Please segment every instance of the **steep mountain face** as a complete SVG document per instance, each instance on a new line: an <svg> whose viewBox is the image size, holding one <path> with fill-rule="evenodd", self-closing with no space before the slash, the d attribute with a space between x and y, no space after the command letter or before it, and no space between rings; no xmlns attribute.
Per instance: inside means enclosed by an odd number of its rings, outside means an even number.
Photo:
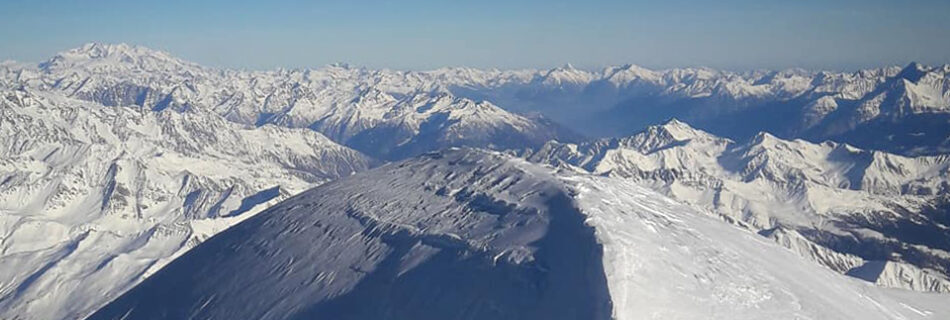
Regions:
<svg viewBox="0 0 950 320"><path fill-rule="evenodd" d="M24 68L8 71L6 78L13 84L39 90L57 92L68 97L95 102L108 106L135 106L156 111L168 109L183 112L198 110L216 113L234 122L258 126L269 124L294 128L311 128L336 141L378 158L397 159L440 148L465 145L492 148L523 146L537 146L550 139L574 141L577 136L542 118L517 115L491 104L453 96L435 79L443 79L441 75L355 69L340 65L320 70L248 72L214 70L177 59L163 52L127 45L90 44L60 54L35 68Z"/></svg>
<svg viewBox="0 0 950 320"><path fill-rule="evenodd" d="M314 131L266 126L257 128L240 125L206 112L155 111L107 106L64 97L54 92L26 90L0 90L0 271L0 318L21 319L57 319L78 318L105 303L204 239L283 199L318 184L366 169L372 161L358 152L339 145Z"/></svg>
<svg viewBox="0 0 950 320"><path fill-rule="evenodd" d="M883 284L916 290L949 292L950 236L945 208L950 198L950 156L924 156L912 158L876 151L869 151L831 142L816 144L802 140L786 141L763 132L746 143L738 143L695 129L680 121L673 120L661 126L653 126L640 133L626 138L606 139L578 145L553 142L538 150L524 155L531 161L551 164L587 173L620 177L646 185L672 198L709 210L772 239L841 273L855 273L862 270L861 278ZM882 267L868 269L867 263Z"/></svg>
<svg viewBox="0 0 950 320"><path fill-rule="evenodd" d="M449 150L387 165L322 185L283 202L211 238L92 315L90 319L214 318L297 319L561 319L728 318L913 319L938 318L949 311L944 296L881 288L821 268L760 237L720 221L624 179L572 174L499 154L474 150Z"/></svg>

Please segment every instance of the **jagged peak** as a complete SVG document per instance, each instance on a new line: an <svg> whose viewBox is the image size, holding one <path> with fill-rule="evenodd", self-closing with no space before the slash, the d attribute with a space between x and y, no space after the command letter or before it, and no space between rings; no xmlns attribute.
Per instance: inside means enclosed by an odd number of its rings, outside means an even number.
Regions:
<svg viewBox="0 0 950 320"><path fill-rule="evenodd" d="M829 140L828 140L821 143L836 150L844 151L848 153L877 152L872 150L871 151L867 151L863 149L856 147L846 143L841 143Z"/></svg>
<svg viewBox="0 0 950 320"><path fill-rule="evenodd" d="M615 81L623 82L630 81L637 79L641 79L656 80L661 78L662 74L658 72L638 65L630 64L624 64L626 65L607 67L602 73L605 78Z"/></svg>
<svg viewBox="0 0 950 320"><path fill-rule="evenodd" d="M760 131L751 139L751 144L756 145L774 145L778 143L784 142L785 141L775 136L768 132Z"/></svg>
<svg viewBox="0 0 950 320"><path fill-rule="evenodd" d="M671 137L677 140L683 141L699 137L711 137L712 135L704 131L697 129L687 123L672 117L670 120L660 125L652 126L646 130L649 132L662 132Z"/></svg>
<svg viewBox="0 0 950 320"><path fill-rule="evenodd" d="M363 87L357 88L357 93L355 97L349 102L356 105L361 104L369 102L375 103L392 102L397 100L393 96L381 90L375 86L367 86Z"/></svg>
<svg viewBox="0 0 950 320"><path fill-rule="evenodd" d="M899 78L905 79L912 82L917 82L927 74L928 70L924 66L916 62L911 62L898 73L897 76Z"/></svg>
<svg viewBox="0 0 950 320"><path fill-rule="evenodd" d="M671 118L666 122L661 126L668 127L684 127L690 129L694 129L690 125L674 117L675 118Z"/></svg>
<svg viewBox="0 0 950 320"><path fill-rule="evenodd" d="M586 71L575 68L572 64L566 63L564 65L550 69L544 74L547 76L562 74L586 73Z"/></svg>
<svg viewBox="0 0 950 320"><path fill-rule="evenodd" d="M651 152L655 150L692 141L703 141L717 143L731 143L731 140L713 135L701 130L694 128L686 123L674 118L662 124L650 126L644 130L632 136L618 139L617 142L621 145L636 148L642 151Z"/></svg>
<svg viewBox="0 0 950 320"><path fill-rule="evenodd" d="M416 110L416 112L424 113L434 109L438 110L450 106L463 107L471 103L475 103L470 100L457 97L453 95L449 92L433 88L433 90L417 90L396 102L395 109L410 110Z"/></svg>

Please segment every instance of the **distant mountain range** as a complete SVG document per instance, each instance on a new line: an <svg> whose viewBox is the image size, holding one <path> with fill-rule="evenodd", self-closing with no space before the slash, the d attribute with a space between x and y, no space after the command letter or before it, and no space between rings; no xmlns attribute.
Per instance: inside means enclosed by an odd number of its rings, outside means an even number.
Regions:
<svg viewBox="0 0 950 320"><path fill-rule="evenodd" d="M374 70L337 65L311 70L240 71L209 68L175 58L168 53L130 45L89 44L59 54L41 64L0 63L0 271L0 318L58 319L83 317L159 271L165 264L214 235L302 191L394 161L438 168L413 175L392 165L341 185L370 190L403 187L423 202L441 198L451 210L507 215L519 208L514 191L494 189L545 174L544 185L562 191L570 189L600 200L610 194L633 207L650 204L650 211L687 216L706 211L778 243L833 270L885 286L923 291L950 292L950 158L942 153L950 152L950 66L929 67L916 64L846 73L795 70L740 73L699 68L656 71L630 65L591 72L567 66L550 70L483 70L453 67L429 71ZM445 164L429 152L455 159L500 164L518 162L509 175L494 176L466 193L446 186L464 184L481 166ZM330 197L370 197L367 211L350 217L364 222L388 201L408 206L405 199L362 192L312 191ZM516 246L503 245L477 254L516 259L536 257L521 240L511 239ZM588 192L561 184L578 176L612 185L608 191ZM465 226L433 218L418 226L456 230ZM605 206L574 198L574 209L607 210ZM852 279L834 278L832 288L855 288ZM359 266L373 257L340 256ZM903 298L873 293L888 305ZM601 301L591 301L590 311L602 316ZM767 285L774 290L793 290L781 281ZM494 150L437 152L455 147ZM446 235L431 241L451 243L461 241ZM801 315L835 315L822 308ZM509 193L510 203L499 202L496 192ZM661 209L676 200L692 206ZM677 240L656 238L643 243L662 244ZM127 307L119 301L101 314ZM524 263L512 260L516 276ZM390 179L422 182L422 187ZM548 226L528 219L527 226ZM140 299L133 290L125 299ZM683 260L678 256L657 263Z"/></svg>
<svg viewBox="0 0 950 320"><path fill-rule="evenodd" d="M525 114L543 115L573 130L592 137L625 136L675 117L711 133L734 139L747 139L762 131L784 138L802 138L815 142L833 140L865 148L909 155L946 153L950 147L950 65L930 67L912 63L905 67L888 67L851 72L804 71L800 70L733 72L701 68L686 68L655 71L633 65L610 67L596 73L567 66L547 70L482 70L466 68L447 68L429 71L372 70L335 64L321 69L250 72L212 69L181 60L163 52L127 45L90 44L61 53L35 67L12 64L2 68L6 85L56 91L73 98L95 101L107 106L138 106L154 110L199 108L213 111L235 122L257 125L269 123L292 127L311 127L335 140L382 158L406 157L429 141L405 141L419 131L423 123L445 127L439 135L427 135L443 146L458 144L486 144L486 141L460 141L456 133L467 124L455 124L445 110L425 108L441 95L449 94L451 103L480 105L483 112L502 112L498 108L523 114L504 116L524 118ZM497 136L528 135L520 138L533 141L564 135L563 131L537 119L511 119L518 127L493 123L470 124L490 128ZM399 149L379 150L361 144L382 133L374 133L378 123L388 131L398 131ZM536 125L545 129L529 133Z"/></svg>
<svg viewBox="0 0 950 320"><path fill-rule="evenodd" d="M166 53L135 46L90 44L60 54L34 68L8 69L5 76L10 87L51 92L75 99L95 102L105 106L135 107L155 111L170 110L186 113L196 111L215 113L235 123L257 126L268 124L293 128L310 128L338 142L380 159L398 159L440 148L465 145L504 148L541 145L549 139L576 140L578 136L542 118L524 116L505 111L489 102L478 102L452 95L430 77L423 78L407 72L379 71L332 66L322 70L303 70L263 72L244 72L209 69L172 57Z"/></svg>
<svg viewBox="0 0 950 320"><path fill-rule="evenodd" d="M909 155L947 153L950 145L950 65L930 67L912 63L904 68L892 67L864 70L851 73L795 70L743 72L739 73L702 68L690 68L655 71L631 65L608 68L600 72L583 71L567 66L546 71L531 71L527 77L521 72L512 72L489 81L458 82L449 85L456 94L475 99L485 99L515 111L542 113L590 136L625 136L672 118L680 119L712 133L735 139L747 139L762 131L784 138L802 138L815 142L834 140L865 148L884 150ZM477 73L483 78L492 73L466 69L462 74Z"/></svg>

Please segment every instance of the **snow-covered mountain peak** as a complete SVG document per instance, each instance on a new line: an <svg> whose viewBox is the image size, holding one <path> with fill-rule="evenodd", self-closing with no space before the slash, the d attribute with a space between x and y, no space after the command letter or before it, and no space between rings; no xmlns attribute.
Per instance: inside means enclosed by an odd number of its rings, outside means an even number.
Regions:
<svg viewBox="0 0 950 320"><path fill-rule="evenodd" d="M535 82L546 86L550 86L561 89L579 89L594 79L594 75L587 71L574 68L570 63L563 66L551 69L536 79Z"/></svg>
<svg viewBox="0 0 950 320"><path fill-rule="evenodd" d="M284 202L212 238L92 315L89 319L139 318L303 318L408 319L639 319L646 318L707 319L764 318L799 319L929 319L949 311L941 296L878 288L816 266L758 236L725 223L629 181L614 178L576 175L491 152L458 149L427 154L328 183Z"/></svg>
<svg viewBox="0 0 950 320"><path fill-rule="evenodd" d="M605 68L602 72L602 76L615 87L619 87L628 86L634 83L641 82L645 82L654 85L661 85L663 81L663 74L634 64L627 64L625 65Z"/></svg>
<svg viewBox="0 0 950 320"><path fill-rule="evenodd" d="M631 147L647 153L666 148L689 143L724 145L731 142L730 140L717 137L706 132L695 128L686 123L674 118L661 125L650 126L645 130L632 136L619 139L620 144L626 147Z"/></svg>
<svg viewBox="0 0 950 320"><path fill-rule="evenodd" d="M754 136L750 141L749 144L754 147L768 148L772 148L778 145L783 145L787 143L787 141L781 139L768 132L762 131Z"/></svg>
<svg viewBox="0 0 950 320"><path fill-rule="evenodd" d="M922 65L916 62L911 62L901 70L897 77L905 79L912 82L917 82L930 70Z"/></svg>
<svg viewBox="0 0 950 320"><path fill-rule="evenodd" d="M928 113L945 113L950 112L950 73L946 72L944 67L928 67L915 63L911 63L890 79L891 86L887 87L873 98L864 103L861 110L865 114L880 114L896 116L910 116Z"/></svg>
<svg viewBox="0 0 950 320"><path fill-rule="evenodd" d="M709 136L709 134L704 131L693 128L692 126L675 118L673 118L659 126L653 127L666 133L678 140L685 140L702 136Z"/></svg>
<svg viewBox="0 0 950 320"><path fill-rule="evenodd" d="M79 297L111 297L183 250L263 207L306 187L358 171L377 163L338 142L381 159L398 160L447 147L474 146L498 150L542 147L532 158L573 170L631 180L754 229L780 226L789 232L775 232L787 246L841 273L874 261L893 259L879 252L901 253L874 282L922 291L949 291L948 244L921 242L921 238L947 239L943 218L950 189L950 157L906 157L828 142L818 144L762 134L741 145L674 119L654 127L630 126L621 132L643 131L633 136L572 145L557 125L527 113L574 107L585 118L605 106L617 109L610 119L590 117L595 126L678 117L717 133L717 118L743 124L769 118L768 131L804 115L817 132L830 124L849 129L851 110L868 111L863 121L889 121L912 114L946 127L941 117L950 109L950 66L869 69L851 73L791 71L737 73L698 67L655 71L629 64L592 73L569 66L547 70L493 70L446 68L430 71L373 70L338 64L311 70L234 71L200 67L162 52L128 45L91 44L58 55L42 66L0 63L0 270L16 270L0 280L0 317L16 318L22 314L57 315L85 311L101 301ZM449 159L431 167L433 173L477 172L505 167L470 198L450 187L442 191L461 198L446 199L484 210L500 210L494 200L518 179L552 178L551 168L536 169L492 152L473 152L459 160L449 151L413 161L435 163L434 156ZM496 248L502 262L531 257L531 252ZM454 174L428 178L430 191L440 189L439 183L458 184ZM506 194L505 204L517 203L526 190ZM598 202L601 189L575 189ZM772 131L781 137L801 137L794 129ZM616 191L618 201L648 197ZM462 233L437 233L452 245ZM913 137L924 136L914 125L906 125ZM516 208L541 211L536 202ZM744 141L751 133L731 136ZM946 139L939 131L926 135Z"/></svg>
<svg viewBox="0 0 950 320"><path fill-rule="evenodd" d="M153 111L140 108L109 107L93 102L64 97L57 92L29 88L22 90L0 89L0 235L0 318L27 319L76 319L127 289L171 259L215 233L288 196L318 184L365 169L374 161L311 130L271 126L254 127L231 122L206 110L196 109L192 112Z"/></svg>
<svg viewBox="0 0 950 320"><path fill-rule="evenodd" d="M65 51L40 64L41 69L48 72L54 72L74 68L82 68L92 71L116 71L108 67L115 68L121 66L128 68L135 68L154 71L163 71L175 68L201 68L197 65L177 58L166 52L140 46L130 45L122 43L118 44L86 43L82 46Z"/></svg>
<svg viewBox="0 0 950 320"><path fill-rule="evenodd" d="M364 88L358 88L354 97L349 102L358 108L363 107L381 107L397 101L399 100L375 86L368 86Z"/></svg>
<svg viewBox="0 0 950 320"><path fill-rule="evenodd" d="M846 144L833 142L813 143L803 140L786 140L767 133L760 133L746 142L737 143L718 137L677 140L691 135L672 135L680 125L673 123L668 130L660 125L615 143L604 140L575 145L551 143L526 157L531 161L567 167L590 173L632 179L679 200L706 208L740 224L746 224L755 230L784 226L801 232L796 239L776 239L781 243L843 274L869 260L893 260L900 271L883 273L872 281L885 285L927 291L950 292L950 269L946 268L948 245L942 240L948 236L942 218L950 187L950 158L943 156L905 157L884 152L863 150ZM903 253L901 258L880 255L877 248L883 242L890 251ZM896 226L913 224L916 232L926 233L927 237L901 231ZM921 245L909 250L901 244L910 239ZM850 237L855 233L865 234L856 240ZM845 241L862 244L842 246Z"/></svg>

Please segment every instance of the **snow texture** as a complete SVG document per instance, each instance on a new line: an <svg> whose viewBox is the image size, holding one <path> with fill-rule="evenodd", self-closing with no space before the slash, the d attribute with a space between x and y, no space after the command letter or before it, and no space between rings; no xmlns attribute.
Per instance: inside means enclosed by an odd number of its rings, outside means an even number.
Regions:
<svg viewBox="0 0 950 320"><path fill-rule="evenodd" d="M683 122L673 120L663 125L653 126L631 137L601 140L577 145L552 142L538 150L525 155L530 161L551 164L579 172L625 178L649 187L672 198L718 214L727 220L749 228L839 272L846 273L868 262L887 264L889 270L864 279L886 285L922 291L950 292L950 247L945 210L950 189L950 158L944 155L908 157L877 151L864 150L832 142L816 144L802 140L786 141L763 132L745 143L737 143L691 127Z"/></svg>
<svg viewBox="0 0 950 320"><path fill-rule="evenodd" d="M750 319L936 319L950 313L945 296L882 288L821 268L755 234L732 226L624 179L579 175L486 151L450 150L388 165L317 187L283 202L210 239L93 315L89 319L209 318L462 319L644 319L695 318Z"/></svg>

